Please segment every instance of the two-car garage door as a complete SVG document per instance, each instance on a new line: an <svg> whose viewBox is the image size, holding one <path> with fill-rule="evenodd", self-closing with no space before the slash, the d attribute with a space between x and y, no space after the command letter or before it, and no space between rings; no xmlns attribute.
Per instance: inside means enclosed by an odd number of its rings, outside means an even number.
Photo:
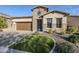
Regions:
<svg viewBox="0 0 79 59"><path fill-rule="evenodd" d="M19 30L23 30L26 31L24 30L31 31L32 29L32 23L30 22L16 22L16 29Z"/></svg>

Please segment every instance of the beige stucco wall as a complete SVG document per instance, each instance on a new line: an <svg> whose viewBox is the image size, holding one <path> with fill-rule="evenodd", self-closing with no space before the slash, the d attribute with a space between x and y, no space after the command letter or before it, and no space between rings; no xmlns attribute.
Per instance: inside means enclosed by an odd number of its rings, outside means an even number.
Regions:
<svg viewBox="0 0 79 59"><path fill-rule="evenodd" d="M13 22L32 22L32 18L24 18L22 19L12 19Z"/></svg>
<svg viewBox="0 0 79 59"><path fill-rule="evenodd" d="M65 28L66 30L67 26L67 16L63 15L65 14L55 13L50 13L46 15L43 17L43 31L46 31L50 28L47 28L47 18L52 18L52 30L54 30L58 32L60 31L60 28L56 28L56 18L62 18L62 28Z"/></svg>

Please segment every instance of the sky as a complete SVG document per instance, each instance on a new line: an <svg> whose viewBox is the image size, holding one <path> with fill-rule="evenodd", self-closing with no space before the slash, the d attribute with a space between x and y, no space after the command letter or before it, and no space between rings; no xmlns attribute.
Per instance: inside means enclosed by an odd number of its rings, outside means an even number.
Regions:
<svg viewBox="0 0 79 59"><path fill-rule="evenodd" d="M30 10L35 6L33 5L0 5L0 13L2 13L12 16L31 16L32 15L32 11ZM79 5L47 5L45 6L49 8L49 11L56 10L67 12L71 14L72 15L79 15Z"/></svg>

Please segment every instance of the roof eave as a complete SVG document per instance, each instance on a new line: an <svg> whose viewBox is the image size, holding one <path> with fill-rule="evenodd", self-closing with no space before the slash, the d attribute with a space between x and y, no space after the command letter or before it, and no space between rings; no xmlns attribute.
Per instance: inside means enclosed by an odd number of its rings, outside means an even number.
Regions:
<svg viewBox="0 0 79 59"><path fill-rule="evenodd" d="M59 11L53 10L55 11L51 11L45 14L40 16L41 17L47 15L47 14L56 12L61 13L67 15L71 15L68 13Z"/></svg>
<svg viewBox="0 0 79 59"><path fill-rule="evenodd" d="M48 8L44 6L37 6L35 7L32 9L31 8L32 12L34 9L42 7L43 8L47 9L48 12Z"/></svg>
<svg viewBox="0 0 79 59"><path fill-rule="evenodd" d="M16 19L27 18L32 18L32 16L24 16L18 17L14 16L16 17L11 17L11 19Z"/></svg>

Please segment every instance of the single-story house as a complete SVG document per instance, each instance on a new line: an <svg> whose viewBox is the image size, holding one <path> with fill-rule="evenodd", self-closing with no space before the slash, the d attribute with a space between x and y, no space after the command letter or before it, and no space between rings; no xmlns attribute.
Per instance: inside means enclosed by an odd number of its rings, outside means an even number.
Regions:
<svg viewBox="0 0 79 59"><path fill-rule="evenodd" d="M69 13L61 11L56 10L50 11L49 10L47 7L43 6L37 6L33 8L32 11L32 16L24 16L18 17L14 16L16 17L9 16L5 16L6 18L7 21L8 19L8 28L6 29L2 29L5 31L34 31L32 32L39 31L47 31L51 28L53 30L57 32L60 32L61 28L67 29L68 26L77 25L75 26L79 27L79 16L71 15Z"/></svg>

